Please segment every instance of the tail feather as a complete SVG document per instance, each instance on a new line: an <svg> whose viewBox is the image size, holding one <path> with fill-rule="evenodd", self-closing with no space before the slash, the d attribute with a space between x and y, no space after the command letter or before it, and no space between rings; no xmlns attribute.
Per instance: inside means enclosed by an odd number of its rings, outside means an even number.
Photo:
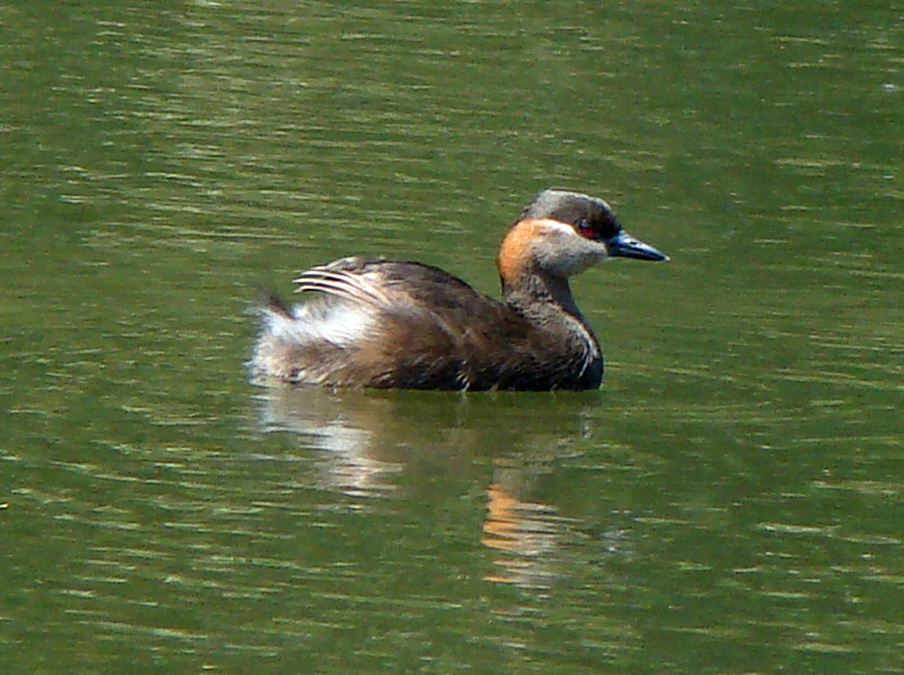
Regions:
<svg viewBox="0 0 904 675"><path fill-rule="evenodd" d="M271 290L261 286L258 290L258 294L259 298L257 304L260 309L265 312L274 315L287 319L293 319L295 318L292 306Z"/></svg>

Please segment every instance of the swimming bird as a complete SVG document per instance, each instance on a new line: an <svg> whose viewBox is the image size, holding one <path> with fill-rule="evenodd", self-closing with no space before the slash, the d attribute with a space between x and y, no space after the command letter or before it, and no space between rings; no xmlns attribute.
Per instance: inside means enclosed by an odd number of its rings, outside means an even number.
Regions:
<svg viewBox="0 0 904 675"><path fill-rule="evenodd" d="M599 388L604 370L602 351L593 331L574 302L568 278L615 256L653 261L668 260L663 253L625 233L609 205L602 199L567 190L547 189L538 193L504 237L496 261L502 288L501 302L477 291L462 280L434 266L416 262L354 256L313 267L294 280L298 289L313 296L305 303L291 306L272 294L262 310L263 328L250 363L254 376L291 383L348 387L459 390L582 390Z"/></svg>

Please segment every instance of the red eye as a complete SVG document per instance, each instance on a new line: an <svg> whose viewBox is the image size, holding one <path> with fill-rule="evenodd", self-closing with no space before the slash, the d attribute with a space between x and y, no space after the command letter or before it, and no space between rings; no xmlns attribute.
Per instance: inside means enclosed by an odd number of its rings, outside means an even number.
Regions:
<svg viewBox="0 0 904 675"><path fill-rule="evenodd" d="M586 238L595 238L595 230L589 221L582 219L577 222L576 225L577 230L580 235Z"/></svg>

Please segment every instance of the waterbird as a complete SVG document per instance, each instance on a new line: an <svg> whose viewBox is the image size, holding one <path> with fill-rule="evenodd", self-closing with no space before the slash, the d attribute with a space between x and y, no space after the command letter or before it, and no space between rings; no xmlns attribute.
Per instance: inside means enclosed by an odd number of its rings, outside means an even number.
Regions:
<svg viewBox="0 0 904 675"><path fill-rule="evenodd" d="M310 268L294 280L298 291L312 294L307 302L292 305L269 293L261 310L262 330L249 363L254 377L302 385L391 389L482 390L529 390L534 391L598 389L605 366L599 342L573 299L568 278L615 256L651 261L668 260L666 255L625 232L607 201L578 192L550 188L539 192L504 236L496 260L502 291L501 302L478 291L459 278L439 268L418 262L353 256Z"/></svg>

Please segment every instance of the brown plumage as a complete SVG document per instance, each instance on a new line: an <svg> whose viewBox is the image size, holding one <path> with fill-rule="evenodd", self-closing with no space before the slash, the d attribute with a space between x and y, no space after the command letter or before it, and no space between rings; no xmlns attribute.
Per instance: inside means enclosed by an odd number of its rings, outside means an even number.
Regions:
<svg viewBox="0 0 904 675"><path fill-rule="evenodd" d="M662 253L626 235L606 202L574 192L543 190L531 203L503 240L497 260L503 291L503 302L494 300L440 269L422 263L348 257L304 272L296 281L299 290L317 293L306 303L292 307L272 296L263 311L266 323L250 364L256 375L299 384L387 388L481 390L494 389L541 390L597 388L604 368L599 344L574 303L567 278L615 254L647 260L666 260Z"/></svg>

